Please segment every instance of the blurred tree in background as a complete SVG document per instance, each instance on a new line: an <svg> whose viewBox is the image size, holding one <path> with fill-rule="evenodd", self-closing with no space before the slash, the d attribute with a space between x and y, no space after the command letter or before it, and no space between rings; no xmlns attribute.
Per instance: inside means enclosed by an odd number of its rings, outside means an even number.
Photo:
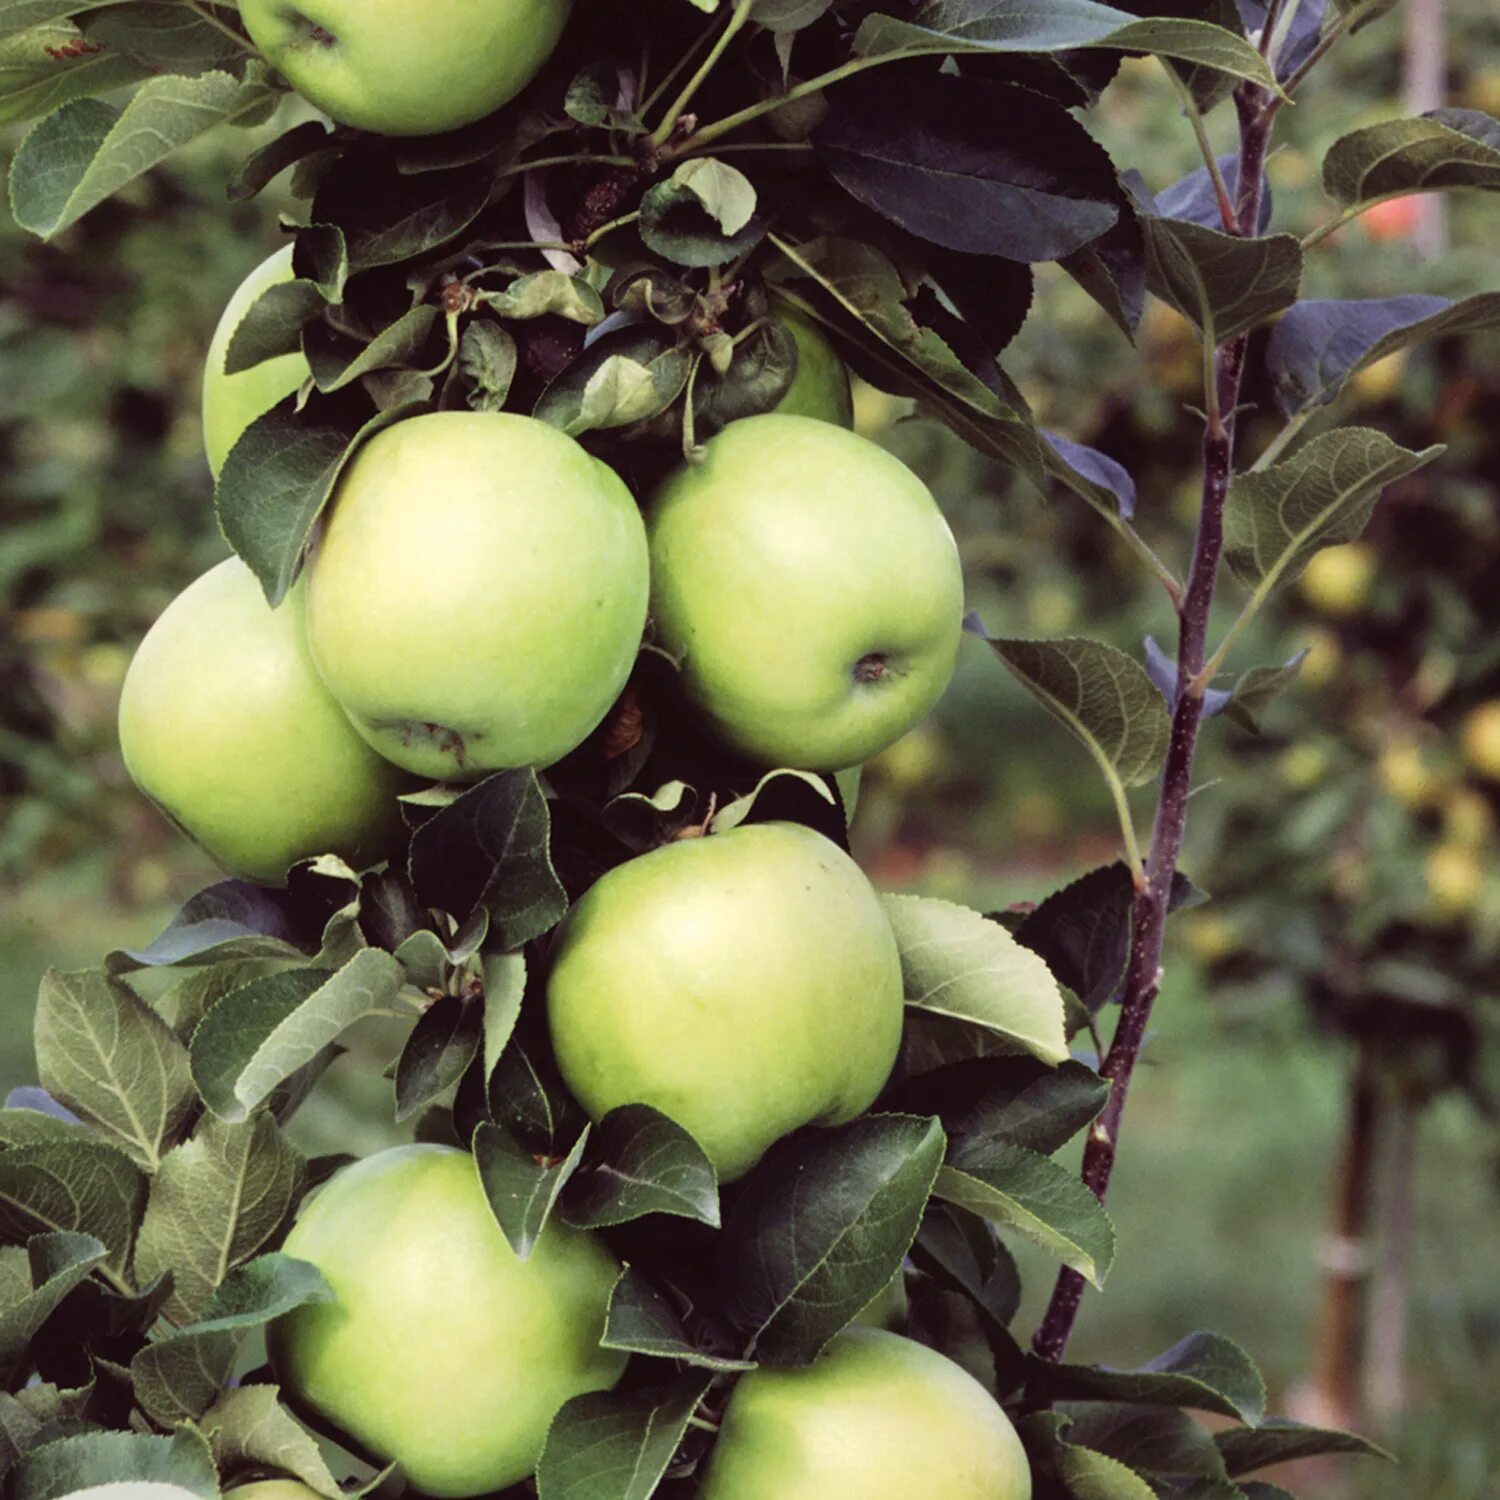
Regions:
<svg viewBox="0 0 1500 1500"><path fill-rule="evenodd" d="M1298 685L1270 709L1260 734L1236 728L1201 763L1200 782L1224 780L1198 812L1186 867L1202 888L1229 899L1185 915L1175 938L1187 951L1164 1000L1172 1066L1148 1071L1115 1205L1125 1249L1106 1296L1080 1330L1078 1356L1161 1349L1214 1306L1219 1327L1253 1341L1271 1377L1321 1420L1373 1420L1407 1455L1401 1470L1328 1476L1328 1495L1464 1500L1500 1493L1500 1297L1494 1277L1500 1040L1500 342L1492 336L1435 344L1371 367L1342 399L1344 420L1368 420L1411 448L1446 443L1448 459L1395 485L1362 542L1330 552L1253 627L1260 660L1305 656ZM224 210L223 185L249 142L215 136L44 246L0 218L0 759L0 1082L28 1077L29 1013L41 971L147 935L212 871L127 784L114 739L114 703L131 648L170 597L226 550L214 527L196 414L202 358L223 301L277 240L277 194ZM1034 703L974 645L937 714L868 768L856 836L865 865L881 883L1000 906L1038 897L1112 855L1118 836L1107 794ZM857 418L930 480L965 546L970 604L996 634L1058 636L1082 618L1132 653L1172 624L1159 592L1076 501L1029 499L1007 474L892 398L861 390ZM1201 390L1197 346L1178 316L1154 302L1140 330L1151 378L1142 383L1120 334L1067 277L1040 276L1034 296L1073 338L1019 337L1007 360L1044 425L1119 458L1138 478L1141 531L1182 552L1196 501L1197 428L1181 412ZM1399 201L1342 230L1307 263L1310 296L1383 296L1409 288L1427 227ZM1338 52L1317 83L1320 135L1399 114L1401 55L1375 27ZM1197 165L1159 69L1127 63L1100 111L1103 130L1160 145L1148 186L1159 191ZM1500 111L1500 17L1490 0L1452 0L1446 102ZM1452 251L1417 272L1424 290L1455 297L1493 288L1495 255L1476 206L1457 196L1447 212ZM1311 231L1329 212L1293 119L1269 175L1287 223ZM1149 1216L1174 1199L1183 1205L1173 1256L1153 1257ZM1250 389L1251 420L1273 432L1270 391ZM1185 1121L1253 1121L1217 1132Z"/></svg>

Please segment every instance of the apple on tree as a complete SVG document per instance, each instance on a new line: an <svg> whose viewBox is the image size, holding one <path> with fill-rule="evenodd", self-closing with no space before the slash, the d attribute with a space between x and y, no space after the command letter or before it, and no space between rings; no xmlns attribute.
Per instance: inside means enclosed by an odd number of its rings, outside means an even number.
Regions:
<svg viewBox="0 0 1500 1500"><path fill-rule="evenodd" d="M502 107L529 83L553 51L568 18L569 0L343 0L239 0L245 28L266 58L304 97L341 124L388 135L420 136L458 129Z"/></svg>
<svg viewBox="0 0 1500 1500"><path fill-rule="evenodd" d="M706 442L701 462L678 469L649 507L652 612L660 644L680 660L683 692L726 745L763 764L821 770L852 767L895 741L936 704L952 674L961 637L963 585L957 546L931 493L905 465L870 441L825 421L773 413L737 420Z"/></svg>
<svg viewBox="0 0 1500 1500"><path fill-rule="evenodd" d="M235 1486L225 1492L226 1496L234 1496L241 1500L326 1500L318 1492L302 1482L291 1479L274 1479L257 1481ZM131 1500L151 1500L148 1495L131 1497Z"/></svg>
<svg viewBox="0 0 1500 1500"><path fill-rule="evenodd" d="M384 757L415 773L442 780L476 778L495 770L552 764L580 744L599 723L624 686L638 652L648 608L648 553L640 512L621 479L572 439L536 419L512 414L445 412L417 416L377 433L356 455L337 486L328 523L310 564L307 618L312 655L325 683L361 735Z"/></svg>
<svg viewBox="0 0 1500 1500"><path fill-rule="evenodd" d="M599 1347L609 1298L621 1268L599 1238L551 1219L525 1262L518 1259L493 1216L471 1155L448 1146L412 1145L389 1149L340 1171L307 1206L283 1246L284 1253L317 1266L335 1295L332 1302L300 1306L273 1324L268 1345L276 1375L298 1407L380 1462L398 1461L415 1489L435 1497L469 1497L514 1484L533 1473L549 1426L561 1405L576 1395L613 1387L627 1356Z"/></svg>
<svg viewBox="0 0 1500 1500"><path fill-rule="evenodd" d="M844 1331L809 1367L781 1369L760 1368L741 1377L730 1398L698 1500L923 1500L1030 1500L1031 1480L1024 1449L1005 1412L975 1379L949 1358L898 1334L858 1326Z"/></svg>
<svg viewBox="0 0 1500 1500"><path fill-rule="evenodd" d="M811 320L795 309L783 306L776 309L775 320L792 336L797 352L796 370L791 385L773 410L778 414L811 417L847 428L853 427L853 399L847 368L823 333Z"/></svg>
<svg viewBox="0 0 1500 1500"><path fill-rule="evenodd" d="M230 873L262 883L280 883L293 862L334 852L358 869L381 858L402 831L397 798L404 778L360 739L317 675L303 635L304 591L299 583L279 609L270 609L253 574L234 557L212 568L174 599L143 639L126 674L119 707L119 740L127 769L138 787Z"/></svg>
<svg viewBox="0 0 1500 1500"><path fill-rule="evenodd" d="M311 372L301 352L278 355L231 375L225 372L225 359L234 334L253 305L269 287L293 280L293 248L289 243L250 272L227 303L214 332L205 364L202 391L202 422L205 447L212 472L217 478L231 449L248 426L298 389Z"/></svg>
<svg viewBox="0 0 1500 1500"><path fill-rule="evenodd" d="M629 861L606 874L576 904L560 931L545 1000L557 1062L572 1093L596 1121L621 1104L645 1103L667 1115L697 1139L725 1183L746 1174L776 1139L806 1124L843 1124L868 1108L884 1085L897 1055L903 1019L903 983L896 941L877 895L853 860L823 835L796 823L766 823L672 843Z"/></svg>

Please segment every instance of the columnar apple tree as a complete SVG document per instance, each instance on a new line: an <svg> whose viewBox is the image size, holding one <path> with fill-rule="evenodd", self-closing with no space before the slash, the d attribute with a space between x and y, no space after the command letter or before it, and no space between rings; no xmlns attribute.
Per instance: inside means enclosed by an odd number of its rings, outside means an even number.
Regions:
<svg viewBox="0 0 1500 1500"><path fill-rule="evenodd" d="M288 172L298 210L206 350L205 427L218 522L235 555L176 600L140 649L121 702L121 747L138 785L226 868L151 944L44 980L35 1021L39 1084L0 1112L1 1445L9 1493L39 1500L114 1480L157 1480L198 1496L259 1479L263 1495L417 1492L556 1500L1103 1497L1267 1500L1285 1491L1244 1475L1297 1455L1367 1451L1360 1438L1273 1419L1249 1355L1200 1329L1137 1370L1066 1360L1085 1286L1103 1286L1116 1248L1104 1204L1174 908L1202 898L1178 867L1199 732L1219 713L1251 726L1298 665L1241 661L1244 625L1322 546L1357 536L1385 484L1436 458L1335 418L1344 381L1389 351L1497 322L1496 298L1299 301L1304 259L1364 208L1410 191L1500 188L1500 121L1459 109L1362 128L1326 150L1324 224L1277 225L1264 176L1275 127L1326 55L1391 0L695 0L442 0L364 7L351 0L0 0L11 116L39 115L11 165L12 212L48 240L205 131L266 124L295 89L299 120L246 155L227 192L243 200ZM1119 808L1121 858L1016 914L876 894L847 853L860 765L932 707L960 650L963 587L951 535L921 482L850 428L849 374L916 402L1031 489L1087 506L1158 582L1175 652L970 635L1079 742ZM1189 322L1203 350L1201 505L1191 557L1161 557L1152 502L1112 458L1039 428L1002 362L1045 262L1074 278L1128 341L1150 296ZM413 1143L358 1163L299 1152L294 1119L353 1025L397 1017L392 1096ZM1100 147L1086 119L1126 57L1155 59L1205 162L1176 185ZM1042 1326L1018 1329L1014 1237L1040 1244L1061 1267ZM1242 440L1241 384L1261 361L1281 419L1267 444ZM1237 118L1238 148L1213 154L1214 112ZM1223 573L1238 614L1209 633ZM1082 1178L1056 1154L1083 1134Z"/></svg>

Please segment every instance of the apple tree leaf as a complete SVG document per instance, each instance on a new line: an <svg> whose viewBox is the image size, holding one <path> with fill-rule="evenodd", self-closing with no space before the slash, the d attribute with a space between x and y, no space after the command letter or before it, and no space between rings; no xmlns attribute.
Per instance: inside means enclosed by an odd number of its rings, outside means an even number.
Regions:
<svg viewBox="0 0 1500 1500"><path fill-rule="evenodd" d="M219 1500L219 1483L208 1441L192 1427L179 1427L171 1436L125 1431L76 1431L41 1444L22 1456L6 1476L6 1491L11 1500L52 1500L86 1490L117 1492L128 1487L147 1486L164 1500Z"/></svg>
<svg viewBox="0 0 1500 1500"><path fill-rule="evenodd" d="M336 971L300 968L256 979L227 995L208 1012L194 1034L189 1051L194 1080L208 1108L227 1123L239 1122L303 1067L314 1060L342 1031L364 1016L391 1007L405 979L397 959L379 949L363 948Z"/></svg>
<svg viewBox="0 0 1500 1500"><path fill-rule="evenodd" d="M397 1063L395 1082L397 1123L406 1121L457 1084L482 1047L484 1006L478 999L450 995L436 1001L424 1012L411 1033Z"/></svg>
<svg viewBox="0 0 1500 1500"><path fill-rule="evenodd" d="M727 1218L717 1250L727 1316L747 1337L746 1357L771 1365L805 1364L890 1283L912 1243L942 1158L945 1138L937 1119L898 1115L867 1115L845 1126L814 1131L778 1143L746 1182Z"/></svg>
<svg viewBox="0 0 1500 1500"><path fill-rule="evenodd" d="M625 1223L653 1212L687 1218L718 1228L720 1216L716 1176L707 1154L686 1130L648 1105L634 1104L612 1109L595 1129L592 1146L564 1196L561 1210L566 1221L583 1228L599 1228Z"/></svg>
<svg viewBox="0 0 1500 1500"><path fill-rule="evenodd" d="M1092 1069L1071 1058L1052 1068L1029 1058L996 1059L986 1071L985 1087L979 1097L949 1124L950 1141L972 1147L988 1140L1001 1140L1049 1156L1097 1118L1109 1098L1110 1084Z"/></svg>
<svg viewBox="0 0 1500 1500"><path fill-rule="evenodd" d="M959 1143L936 1178L935 1195L985 1218L1000 1228L1016 1232L1077 1271L1095 1286L1102 1285L1114 1258L1115 1230L1099 1201L1073 1172L1043 1155L993 1136Z"/></svg>
<svg viewBox="0 0 1500 1500"><path fill-rule="evenodd" d="M1500 120L1476 110L1445 108L1414 118L1393 120L1359 129L1337 140L1324 157L1323 187L1331 199L1348 206L1373 203L1383 198L1419 192L1458 189L1500 190Z"/></svg>
<svg viewBox="0 0 1500 1500"><path fill-rule="evenodd" d="M623 1271L613 1289L601 1343L603 1347L672 1360L705 1369L723 1372L754 1368L753 1362L737 1359L709 1347L706 1340L693 1338L673 1302L637 1268L632 1266Z"/></svg>
<svg viewBox="0 0 1500 1500"><path fill-rule="evenodd" d="M825 238L796 245L776 239L787 265L773 268L783 298L823 327L855 370L880 389L923 399L966 443L1015 470L1039 492L1043 487L1041 444L1031 414L1021 393L992 365L990 382L970 369L937 330L920 322L908 304L906 286L897 268L875 247L856 240Z"/></svg>
<svg viewBox="0 0 1500 1500"><path fill-rule="evenodd" d="M255 574L271 606L280 605L295 580L314 526L330 499L339 476L359 445L379 430L421 409L407 405L392 406L372 415L365 399L342 391L297 411L295 398L291 396L249 425L228 454L215 487L215 511L225 538Z"/></svg>
<svg viewBox="0 0 1500 1500"><path fill-rule="evenodd" d="M162 1019L121 981L97 970L67 973L51 970L42 978L34 1023L38 1073L42 1086L63 1104L111 1138L148 1172L157 1169L164 1151L182 1130L195 1104L186 1048Z"/></svg>
<svg viewBox="0 0 1500 1500"><path fill-rule="evenodd" d="M1272 1417L1253 1427L1227 1429L1214 1437L1229 1474L1235 1477L1262 1468L1311 1457L1334 1454L1376 1457L1390 1459L1391 1455L1377 1445L1356 1434L1306 1425L1284 1418Z"/></svg>
<svg viewBox="0 0 1500 1500"><path fill-rule="evenodd" d="M89 44L75 24L59 19L17 34L0 37L0 126L27 121L57 110L71 101L127 86L149 76L151 69L136 58Z"/></svg>
<svg viewBox="0 0 1500 1500"><path fill-rule="evenodd" d="M1445 298L1418 294L1372 299L1338 300L1306 299L1291 307L1273 329L1266 350L1267 367L1280 409L1289 416L1335 400L1349 378L1389 355L1428 340L1500 328L1500 293L1483 293L1454 302Z"/></svg>
<svg viewBox="0 0 1500 1500"><path fill-rule="evenodd" d="M109 957L109 968L116 972L133 968L205 964L258 959L305 959L318 949L320 927L288 892L230 879L210 886L189 899L162 933L143 950L118 950Z"/></svg>
<svg viewBox="0 0 1500 1500"><path fill-rule="evenodd" d="M163 1334L142 1348L130 1362L131 1383L137 1400L152 1419L165 1426L195 1419L209 1409L228 1383L245 1336L299 1306L333 1301L333 1294L316 1267L307 1262L270 1253L232 1271L209 1299L198 1321Z"/></svg>
<svg viewBox="0 0 1500 1500"><path fill-rule="evenodd" d="M886 894L882 899L900 949L906 1004L981 1026L1052 1064L1068 1057L1061 993L1045 962L998 924L965 907L932 898Z"/></svg>
<svg viewBox="0 0 1500 1500"><path fill-rule="evenodd" d="M1067 1434L1069 1442L1106 1455L1138 1472L1163 1483L1197 1480L1224 1480L1228 1478L1221 1456L1208 1430L1188 1413L1174 1406L1100 1401L1074 1405L1068 1408L1073 1420Z"/></svg>
<svg viewBox="0 0 1500 1500"><path fill-rule="evenodd" d="M293 1476L326 1500L343 1500L343 1492L324 1460L316 1439L296 1422L281 1403L279 1388L273 1385L249 1384L227 1390L203 1415L198 1425L209 1441L216 1464L224 1475L259 1469L270 1469Z"/></svg>
<svg viewBox="0 0 1500 1500"><path fill-rule="evenodd" d="M895 94L879 76L840 88L830 113L813 138L820 157L832 176L857 200L919 237L952 250L1029 262L1051 260L1077 251L1106 232L1119 217L1117 176L1107 154L1066 110L1029 90L976 78L954 78L935 74L907 78Z"/></svg>
<svg viewBox="0 0 1500 1500"><path fill-rule="evenodd" d="M1114 998L1125 975L1129 952L1134 886L1129 870L1121 861L1097 868L1047 897L1016 929L1017 940L1043 957L1059 983L1068 989L1092 1013ZM1169 905L1172 912L1201 902L1202 896L1179 871L1174 877Z"/></svg>
<svg viewBox="0 0 1500 1500"><path fill-rule="evenodd" d="M861 23L854 40L855 54L868 57L1010 53L1050 53L1090 47L1150 53L1223 72L1273 89L1277 86L1264 57L1240 35L1204 21L1158 17L1141 20L1127 12L1092 0L1051 0L1043 7L1026 0L930 0L906 20L883 14L870 15Z"/></svg>
<svg viewBox="0 0 1500 1500"><path fill-rule="evenodd" d="M1297 237L1287 234L1245 239L1183 220L1142 215L1147 249L1147 281L1152 292L1187 318L1211 347L1218 347L1295 303L1301 279L1302 251Z"/></svg>
<svg viewBox="0 0 1500 1500"><path fill-rule="evenodd" d="M90 1235L65 1232L32 1235L24 1249L12 1245L0 1249L0 1377L8 1388L25 1374L30 1342L67 1295L85 1280L95 1268L105 1262L108 1252L104 1244Z"/></svg>
<svg viewBox="0 0 1500 1500"><path fill-rule="evenodd" d="M712 1377L702 1371L686 1371L658 1385L627 1391L596 1392L575 1397L564 1404L550 1427L536 1474L538 1500L650 1500L675 1455L698 1403L707 1392Z"/></svg>
<svg viewBox="0 0 1500 1500"><path fill-rule="evenodd" d="M1276 586L1293 581L1320 548L1355 540L1363 530L1384 486L1432 462L1445 450L1437 445L1417 453L1401 447L1380 431L1361 428L1341 428L1318 436L1289 457L1265 469L1236 477L1231 485L1224 516L1224 559L1237 578L1254 590L1256 602L1264 599Z"/></svg>
<svg viewBox="0 0 1500 1500"><path fill-rule="evenodd" d="M279 97L262 75L254 72L244 80L216 71L193 77L166 74L144 82L122 108L97 99L75 99L40 122L27 136L11 161L10 203L17 222L45 240L56 236L97 205L185 145L222 124L245 121L266 110Z"/></svg>
<svg viewBox="0 0 1500 1500"><path fill-rule="evenodd" d="M119 0L0 0L0 38L7 38L22 32L110 5L116 4Z"/></svg>
<svg viewBox="0 0 1500 1500"><path fill-rule="evenodd" d="M560 1196L581 1162L590 1132L586 1126L566 1155L559 1158L537 1156L504 1127L485 1121L473 1132L472 1149L480 1183L496 1220L519 1260L528 1260Z"/></svg>
<svg viewBox="0 0 1500 1500"><path fill-rule="evenodd" d="M502 771L468 788L426 822L413 836L410 857L410 876L423 902L463 920L481 905L489 913L491 941L495 948L511 951L551 930L567 911L567 896L552 866L549 848L550 819L547 802L532 770Z"/></svg>
<svg viewBox="0 0 1500 1500"><path fill-rule="evenodd" d="M1253 733L1261 733L1261 717L1269 706L1297 677L1307 653L1305 648L1280 665L1264 665L1248 669L1236 681L1222 710L1235 723Z"/></svg>
<svg viewBox="0 0 1500 1500"><path fill-rule="evenodd" d="M197 1320L230 1270L260 1251L287 1222L305 1182L305 1163L266 1113L238 1123L226 1123L210 1113L204 1116L189 1140L169 1152L153 1180L137 1240L134 1263L137 1279L145 1283L172 1272L172 1290L163 1310L176 1323Z"/></svg>
<svg viewBox="0 0 1500 1500"><path fill-rule="evenodd" d="M76 1140L52 1142L0 1150L0 1242L23 1245L36 1233L63 1232L89 1235L107 1247L110 1268L120 1273L125 1269L146 1198L146 1178L123 1152L104 1142L84 1136Z"/></svg>
<svg viewBox="0 0 1500 1500"><path fill-rule="evenodd" d="M1035 1374L1050 1396L1060 1400L1096 1400L1186 1407L1210 1412L1254 1426L1265 1416L1266 1389L1257 1367L1240 1345L1225 1336L1210 1332L1194 1332L1146 1364L1129 1369L1035 1361Z"/></svg>

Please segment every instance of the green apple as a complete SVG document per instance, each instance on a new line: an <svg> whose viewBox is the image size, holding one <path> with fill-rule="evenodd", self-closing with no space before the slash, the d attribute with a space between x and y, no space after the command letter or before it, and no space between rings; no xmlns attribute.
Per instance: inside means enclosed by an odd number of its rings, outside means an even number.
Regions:
<svg viewBox="0 0 1500 1500"><path fill-rule="evenodd" d="M358 452L337 487L328 524L310 564L308 639L322 677L361 734L385 757L415 773L441 780L479 777L497 769L550 765L574 748L597 726L623 688L639 650L648 605L648 552L640 512L621 479L573 440L538 420L514 414L452 412L421 415L381 431Z"/></svg>
<svg viewBox="0 0 1500 1500"><path fill-rule="evenodd" d="M797 365L792 384L773 410L779 414L812 417L850 429L853 425L853 400L847 368L816 324L795 309L780 307L775 313L775 320L791 334L797 349Z"/></svg>
<svg viewBox="0 0 1500 1500"><path fill-rule="evenodd" d="M899 1271L892 1280L855 1318L855 1325L900 1332L905 1328L909 1313L909 1303L906 1291L904 1273Z"/></svg>
<svg viewBox="0 0 1500 1500"><path fill-rule="evenodd" d="M285 246L250 272L226 305L211 340L202 384L202 428L209 465L216 478L228 454L246 428L287 396L295 392L311 372L301 352L279 355L231 375L225 373L225 358L234 333L258 298L271 287L293 279L292 245Z"/></svg>
<svg viewBox="0 0 1500 1500"><path fill-rule="evenodd" d="M864 438L822 420L771 413L734 422L707 442L701 462L683 466L665 483L649 510L653 612L660 644L680 660L683 691L727 745L763 764L841 770L867 759L900 737L937 702L952 675L961 635L964 587L953 537L928 489L899 460Z"/></svg>
<svg viewBox="0 0 1500 1500"><path fill-rule="evenodd" d="M377 1462L399 1461L411 1486L431 1497L469 1497L517 1483L533 1473L550 1423L561 1406L574 1396L613 1387L627 1356L598 1346L619 1265L597 1237L551 1218L527 1261L518 1259L495 1221L470 1154L444 1146L410 1145L389 1149L341 1171L315 1196L286 1239L284 1253L317 1266L335 1295L332 1303L304 1305L273 1324L268 1343L276 1375L297 1407L340 1433Z"/></svg>
<svg viewBox="0 0 1500 1500"><path fill-rule="evenodd" d="M858 866L830 840L800 824L766 823L676 842L629 861L606 874L576 903L559 936L547 991L548 1020L557 1060L570 1090L595 1120L624 1103L645 1103L670 1117L698 1139L725 1183L746 1174L778 1137L807 1124L841 1124L866 1110L882 1088L895 1060L902 1028L903 988L897 945L879 899Z"/></svg>
<svg viewBox="0 0 1500 1500"><path fill-rule="evenodd" d="M303 626L304 592L300 584L278 610L270 609L253 574L234 557L209 570L173 600L143 639L124 678L119 710L119 735L125 765L138 787L230 873L263 883L280 883L293 862L332 852L360 868L387 853L402 829L396 797L404 784L395 769L366 746L323 686L308 653Z"/></svg>
<svg viewBox="0 0 1500 1500"><path fill-rule="evenodd" d="M698 1500L853 1500L1030 1500L1031 1480L1024 1449L1005 1412L972 1376L941 1354L897 1334L854 1327L839 1335L811 1365L794 1369L758 1369L740 1378L731 1395Z"/></svg>
<svg viewBox="0 0 1500 1500"><path fill-rule="evenodd" d="M340 123L388 135L419 136L456 129L493 112L519 94L551 55L568 17L570 0L363 0L240 0L240 13L247 31L266 58L306 99Z"/></svg>

